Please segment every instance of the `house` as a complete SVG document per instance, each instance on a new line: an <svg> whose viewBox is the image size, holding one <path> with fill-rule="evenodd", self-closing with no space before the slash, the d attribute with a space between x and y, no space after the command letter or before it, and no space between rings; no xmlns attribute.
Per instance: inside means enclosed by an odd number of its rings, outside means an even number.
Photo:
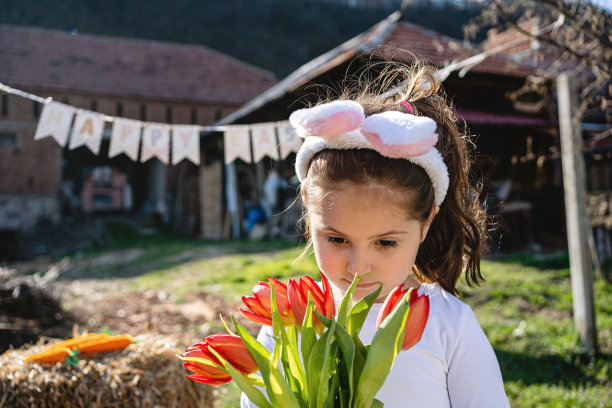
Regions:
<svg viewBox="0 0 612 408"><path fill-rule="evenodd" d="M519 246L529 242L558 243L564 232L560 166L555 162L542 162L530 159L548 153L550 147L557 144L557 124L544 111L530 112L519 110L506 94L522 87L526 77L535 73L534 68L502 56L490 56L469 65L456 64L482 52L480 47L448 37L403 20L399 10L368 30L309 62L239 109L221 120L219 124L241 124L286 120L291 112L318 98L312 84L323 84L333 88L347 75L351 75L372 62L391 59L408 63L416 57L430 61L442 69L445 90L453 102L457 118L464 121L477 146L477 166L482 172L485 184L486 200L492 213L503 216L503 242L506 247ZM233 213L233 225L241 226L247 212L246 206L258 199L261 182L265 177L263 169L277 168L287 180L293 176L294 155L282 162L253 166L237 161L226 170L236 173L237 186L228 186L228 202L235 196L232 191L238 190L236 204L229 203L228 208L237 208ZM208 138L220 137L209 133ZM234 230L235 237L241 232ZM259 188L248 188L254 184Z"/></svg>
<svg viewBox="0 0 612 408"><path fill-rule="evenodd" d="M277 79L269 72L203 46L80 34L32 27L0 25L0 83L75 107L99 112L107 115L161 123L208 125L231 113L276 83ZM118 174L116 189L122 189L128 182L131 188L132 211L155 213L180 227L189 228L195 235L200 216L198 188L200 168L185 161L175 166L165 166L156 159L143 163L135 162L122 155L108 159L109 137L103 140L100 153L96 155L83 147L72 150L60 147L50 138L34 141L33 137L42 108L40 103L12 94L0 92L0 230L11 236L16 231L30 231L39 223L45 221L58 222L63 213L78 211L80 193L94 172L102 174L109 169ZM114 192L111 199L86 187L87 202L85 210L95 210L94 200L109 204L98 208L123 208L121 192ZM202 143L202 167L207 166L221 150L218 145L207 145Z"/></svg>

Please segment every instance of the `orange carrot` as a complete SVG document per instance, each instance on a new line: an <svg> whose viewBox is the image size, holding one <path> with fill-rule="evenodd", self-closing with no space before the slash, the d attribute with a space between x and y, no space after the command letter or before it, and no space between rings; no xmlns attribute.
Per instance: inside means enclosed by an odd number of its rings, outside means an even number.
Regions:
<svg viewBox="0 0 612 408"><path fill-rule="evenodd" d="M80 354L85 354L99 352L111 351L123 349L132 343L132 335L124 335L110 336L106 333L98 334L91 333L84 336L80 336L66 340L51 346L44 351L26 357L25 362L53 363L64 362L66 358L74 349L78 348Z"/></svg>
<svg viewBox="0 0 612 408"><path fill-rule="evenodd" d="M37 353L26 357L25 362L53 363L63 362L71 351L73 351L68 348L62 348L57 347L53 348L50 348L40 353Z"/></svg>
<svg viewBox="0 0 612 408"><path fill-rule="evenodd" d="M132 342L132 336L127 334L122 335L111 336L101 339L95 339L90 342L86 342L82 343L79 347L79 352L82 354L94 353L120 350L129 346Z"/></svg>
<svg viewBox="0 0 612 408"><path fill-rule="evenodd" d="M100 339L105 338L110 336L106 333L99 333L101 334L93 333L88 333L88 334L68 339L52 345L48 348L50 349L58 347L61 348L68 348L73 349L80 344L84 342L88 342L95 339Z"/></svg>

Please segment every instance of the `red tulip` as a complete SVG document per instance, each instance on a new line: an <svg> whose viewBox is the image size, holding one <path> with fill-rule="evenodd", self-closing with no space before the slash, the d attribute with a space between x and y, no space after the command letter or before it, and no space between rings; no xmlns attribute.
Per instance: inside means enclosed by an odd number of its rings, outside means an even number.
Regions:
<svg viewBox="0 0 612 408"><path fill-rule="evenodd" d="M304 319L308 302L308 293L312 295L314 308L318 313L327 317L333 320L335 313L335 307L332 290L328 280L324 274L320 272L323 288L319 287L313 279L308 276L299 279L299 283L292 279L288 282L288 296L290 306L297 323L298 327L302 326ZM313 318L315 330L319 333L324 331L325 327L316 317L313 310Z"/></svg>
<svg viewBox="0 0 612 408"><path fill-rule="evenodd" d="M226 360L235 368L245 375L255 373L258 369L256 364L250 353L239 336L228 335L224 334L217 334L203 339L203 341L192 345L181 356L185 358L199 358L207 360L220 366L219 368L201 363L192 361L185 361L184 367L197 374L186 376L196 382L214 385L224 384L229 382L233 379L224 369L220 361L209 349L213 349Z"/></svg>
<svg viewBox="0 0 612 408"><path fill-rule="evenodd" d="M410 310L406 321L404 338L402 346L402 350L407 350L416 344L420 340L428 319L429 311L429 298L425 295L418 296L417 290L413 289L410 293ZM392 290L387 297L378 315L376 328L378 328L384 320L394 309L404 296L410 289L402 290L402 284Z"/></svg>
<svg viewBox="0 0 612 408"><path fill-rule="evenodd" d="M271 277L268 277L268 282L261 282L253 288L253 292L254 296L243 296L242 299L244 303L251 311L240 308L241 314L248 319L258 323L271 326L272 324L271 301L271 291L270 284L274 288L277 307L284 326L291 326L297 324L289 303L287 291L287 286L283 283Z"/></svg>

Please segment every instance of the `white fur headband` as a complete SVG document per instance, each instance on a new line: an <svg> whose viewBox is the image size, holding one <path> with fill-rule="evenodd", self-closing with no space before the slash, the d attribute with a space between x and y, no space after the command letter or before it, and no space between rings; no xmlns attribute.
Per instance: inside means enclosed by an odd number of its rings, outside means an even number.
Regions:
<svg viewBox="0 0 612 408"><path fill-rule="evenodd" d="M299 136L306 139L297 154L296 163L296 172L300 181L306 177L312 157L320 151L327 149L366 149L373 150L384 156L392 158L403 158L423 168L431 179L435 194L435 205L441 205L447 192L449 184L448 170L439 152L434 146L437 142L436 124L431 118L413 115L396 111L389 111L372 115L366 118L362 107L357 101L339 100L310 108L297 110L290 115L289 120Z"/></svg>

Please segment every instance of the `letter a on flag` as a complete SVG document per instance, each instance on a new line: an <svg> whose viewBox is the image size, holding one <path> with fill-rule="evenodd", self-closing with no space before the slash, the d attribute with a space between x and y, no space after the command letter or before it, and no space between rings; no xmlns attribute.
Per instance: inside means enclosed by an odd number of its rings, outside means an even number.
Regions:
<svg viewBox="0 0 612 408"><path fill-rule="evenodd" d="M168 125L159 123L146 123L144 126L140 161L145 162L151 158L156 157L165 164L168 164L169 156L169 132L170 128Z"/></svg>
<svg viewBox="0 0 612 408"><path fill-rule="evenodd" d="M34 139L37 140L51 136L55 139L58 144L63 148L66 144L71 124L75 109L71 106L52 101L44 104L41 116L35 134Z"/></svg>
<svg viewBox="0 0 612 408"><path fill-rule="evenodd" d="M183 159L186 158L198 166L200 162L200 149L199 145L200 131L200 126L184 125L176 125L172 127L172 164L175 165Z"/></svg>
<svg viewBox="0 0 612 408"><path fill-rule="evenodd" d="M69 146L71 150L83 145L87 146L96 156L99 152L104 128L104 117L97 113L80 109L77 113Z"/></svg>
<svg viewBox="0 0 612 408"><path fill-rule="evenodd" d="M137 161L138 157L138 151L140 143L140 133L142 125L142 122L134 120L119 118L115 118L113 125L109 150L109 157L111 158L120 154L124 153L134 161Z"/></svg>
<svg viewBox="0 0 612 408"><path fill-rule="evenodd" d="M278 160L278 155L275 131L275 127L273 123L263 123L261 124L251 125L251 129L253 149L253 162L258 162L266 155L275 160Z"/></svg>

